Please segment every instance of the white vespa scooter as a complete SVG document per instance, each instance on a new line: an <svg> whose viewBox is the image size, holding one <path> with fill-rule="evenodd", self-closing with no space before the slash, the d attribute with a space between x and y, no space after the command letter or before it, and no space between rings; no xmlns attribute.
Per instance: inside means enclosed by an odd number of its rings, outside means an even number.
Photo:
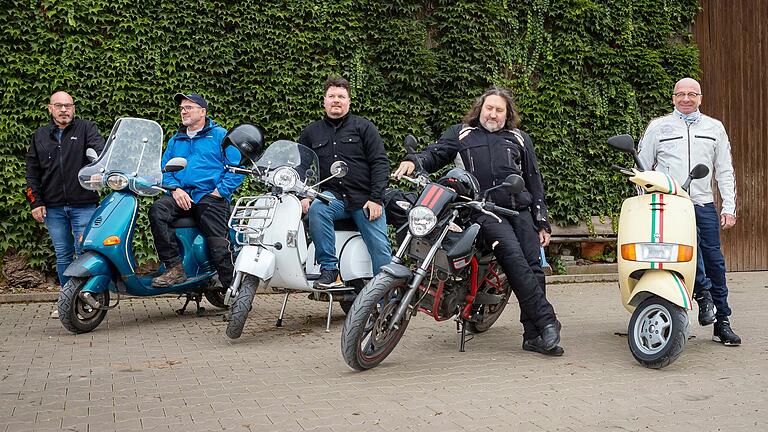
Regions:
<svg viewBox="0 0 768 432"><path fill-rule="evenodd" d="M329 331L333 302L339 300L346 313L355 297L355 289L362 286L373 276L371 259L366 246L353 221L347 221L347 226L336 225L336 248L343 287L320 290L313 288L313 281L319 277L320 270L314 259L314 245L308 243L302 219L301 198L306 196L329 202L329 198L319 193L317 186L331 179L346 176L349 167L339 160L330 167L331 176L313 185L319 165L318 157L313 150L296 142L280 140L271 144L255 163L253 169L229 168L235 172L247 174L270 188L270 192L262 195L238 198L228 223L236 233L236 241L241 247L235 263L235 278L225 297L224 303L231 306L226 334L233 339L240 338L258 286L270 288L285 295L276 325L281 326L289 294L299 292L310 293L310 299L329 302L325 331Z"/></svg>
<svg viewBox="0 0 768 432"><path fill-rule="evenodd" d="M687 191L692 180L705 177L710 170L702 164L695 166L682 187L671 177L661 172L646 170L637 156L633 138L628 135L617 135L608 140L609 145L632 155L639 169L629 169L613 165L614 169L628 177L629 181L641 188L646 193L625 199L621 209L618 233L618 262L619 286L623 305L632 314L628 327L629 348L637 361L647 368L662 368L672 363L681 354L688 337L688 312L691 307L696 270L697 238L694 208Z"/></svg>

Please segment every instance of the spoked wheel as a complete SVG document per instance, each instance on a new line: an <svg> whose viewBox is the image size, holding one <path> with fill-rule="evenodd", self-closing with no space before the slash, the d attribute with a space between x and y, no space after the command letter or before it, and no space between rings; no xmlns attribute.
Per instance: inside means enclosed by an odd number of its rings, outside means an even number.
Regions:
<svg viewBox="0 0 768 432"><path fill-rule="evenodd" d="M58 307L59 318L63 326L69 331L77 334L90 332L96 328L103 320L107 312L107 309L94 309L90 305L80 298L79 294L87 281L87 278L78 278L72 277L64 286L59 294ZM103 307L109 306L109 291L106 290L100 293L92 294L94 299Z"/></svg>
<svg viewBox="0 0 768 432"><path fill-rule="evenodd" d="M226 331L226 335L231 339L235 339L240 337L242 333L249 313L252 308L252 304L259 282L259 278L248 274L244 274L241 285L232 305L229 316L229 320Z"/></svg>
<svg viewBox="0 0 768 432"><path fill-rule="evenodd" d="M658 296L652 296L642 302L633 313L628 328L628 336L630 350L637 361L644 366L650 368L662 368L670 364L677 359L682 352L688 337L688 319L686 311L682 308Z"/></svg>
<svg viewBox="0 0 768 432"><path fill-rule="evenodd" d="M502 297L498 304L486 304L480 306L479 316L481 316L480 321L468 322L468 330L473 333L481 333L487 331L498 320L506 306L510 297L511 289L503 270L496 264L492 269L496 276L490 278L479 288L478 293L483 292L489 294L498 295Z"/></svg>
<svg viewBox="0 0 768 432"><path fill-rule="evenodd" d="M410 313L406 313L402 320L389 330L390 323L407 289L406 281L402 279L397 279L386 273L379 273L366 286L353 302L342 329L341 348L344 359L351 368L358 370L365 370L375 367L392 352L406 330L410 317Z"/></svg>

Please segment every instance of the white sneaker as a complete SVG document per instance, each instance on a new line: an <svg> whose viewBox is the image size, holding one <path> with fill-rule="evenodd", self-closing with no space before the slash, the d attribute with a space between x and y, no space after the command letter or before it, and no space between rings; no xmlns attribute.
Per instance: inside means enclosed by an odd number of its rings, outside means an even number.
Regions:
<svg viewBox="0 0 768 432"><path fill-rule="evenodd" d="M52 319L59 319L59 314L58 309L55 309L51 312L50 317Z"/></svg>

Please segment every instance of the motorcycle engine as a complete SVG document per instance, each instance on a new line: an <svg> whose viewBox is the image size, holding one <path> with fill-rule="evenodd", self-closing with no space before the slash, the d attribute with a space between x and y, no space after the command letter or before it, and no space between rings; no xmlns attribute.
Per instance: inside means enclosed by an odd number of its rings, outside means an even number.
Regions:
<svg viewBox="0 0 768 432"><path fill-rule="evenodd" d="M437 319L447 319L458 313L464 302L468 287L468 279L457 277L452 277L446 280L441 280L426 287L423 285L419 287L420 291L421 299L419 306L423 311L428 313Z"/></svg>

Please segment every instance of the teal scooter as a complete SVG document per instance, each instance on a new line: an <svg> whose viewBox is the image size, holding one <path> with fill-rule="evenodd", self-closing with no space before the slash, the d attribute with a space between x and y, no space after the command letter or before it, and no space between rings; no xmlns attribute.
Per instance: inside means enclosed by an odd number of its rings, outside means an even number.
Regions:
<svg viewBox="0 0 768 432"><path fill-rule="evenodd" d="M174 225L184 268L188 279L183 283L162 288L152 288L151 280L166 271L162 265L155 274L137 275L132 243L138 217L139 197L163 194L161 165L163 132L160 125L154 121L136 118L122 118L115 123L102 154L90 164L80 170L78 176L81 186L91 190L112 189L111 193L103 199L83 234L81 255L63 273L70 278L60 292L58 303L59 318L65 328L74 333L85 333L94 330L103 320L109 310L117 306L121 295L152 296L172 293L186 296L186 303L176 313L183 314L191 300L196 303L198 316L205 311L200 305L203 296L216 307L225 308L224 291L214 278L216 271L204 237L191 218L180 219ZM172 158L165 166L165 172L179 171L186 166L185 158ZM110 293L117 294L117 302L110 306Z"/></svg>

